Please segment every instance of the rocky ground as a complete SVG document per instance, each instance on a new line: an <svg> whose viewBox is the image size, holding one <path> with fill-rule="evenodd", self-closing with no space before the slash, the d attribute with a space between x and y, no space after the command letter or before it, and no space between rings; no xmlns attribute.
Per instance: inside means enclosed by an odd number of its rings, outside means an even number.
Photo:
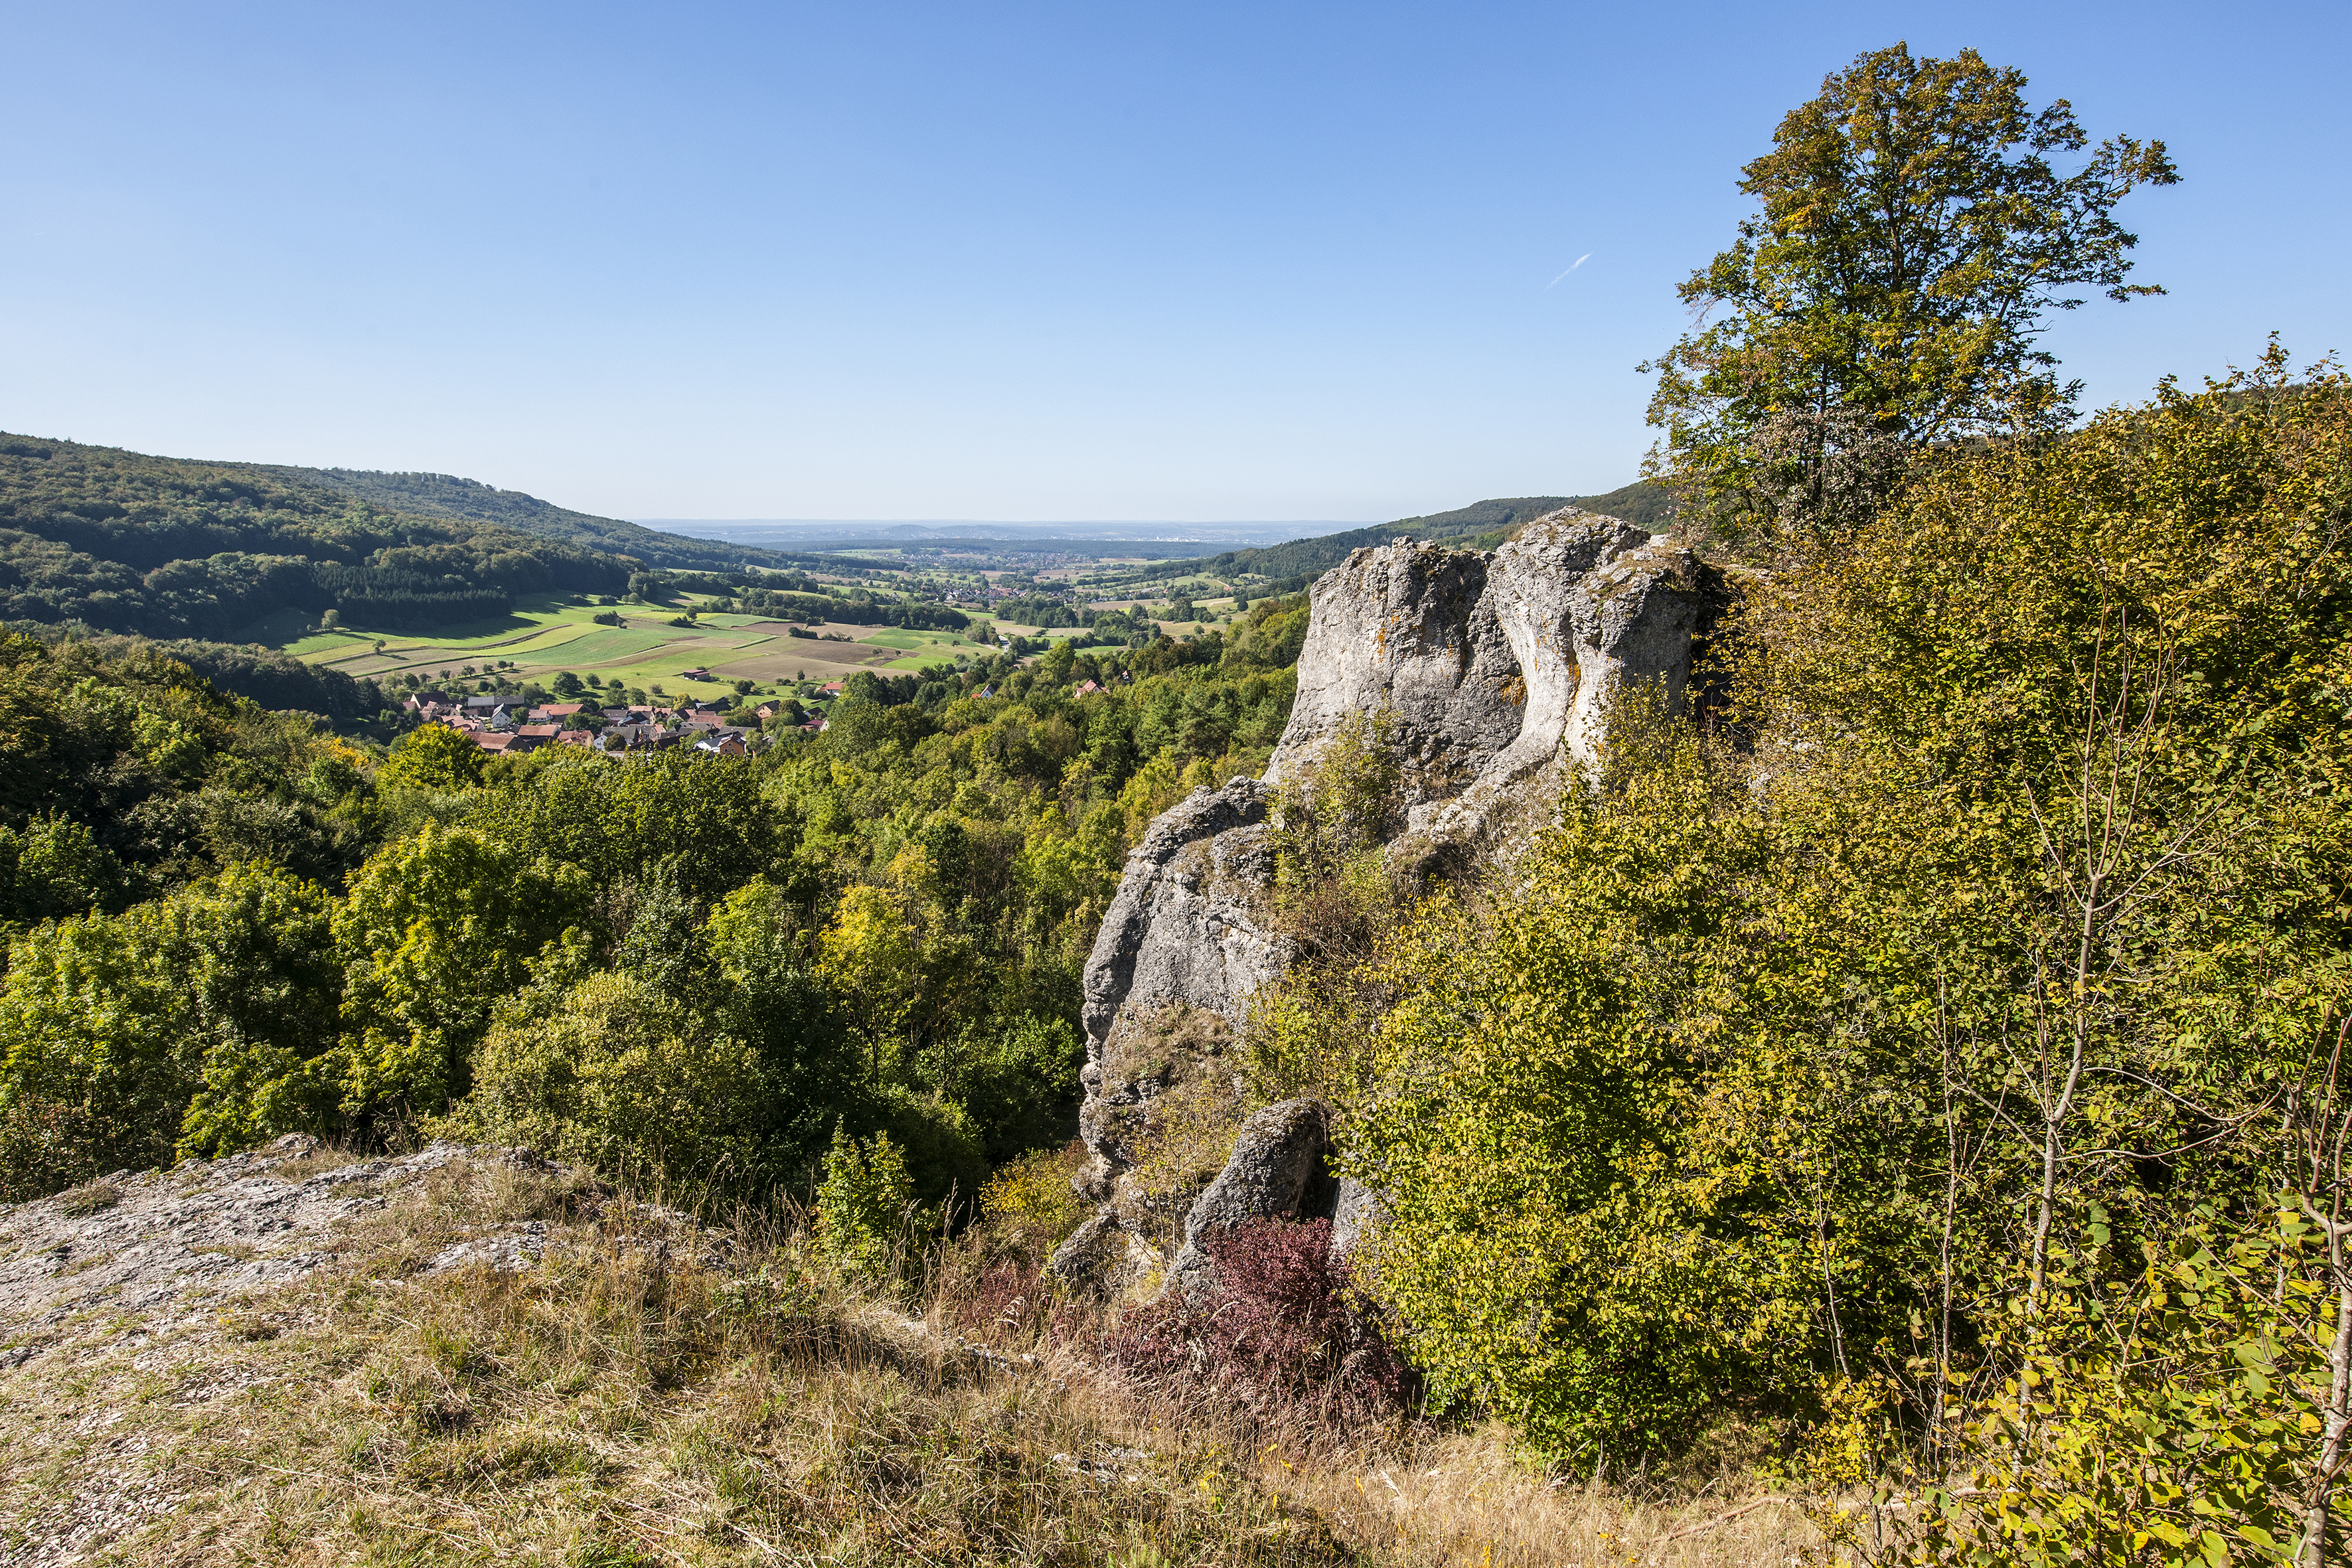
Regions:
<svg viewBox="0 0 2352 1568"><path fill-rule="evenodd" d="M569 1174L523 1152L435 1145L407 1157L355 1160L294 1134L261 1151L145 1173L120 1173L50 1198L0 1209L0 1424L12 1476L61 1453L79 1458L0 1541L0 1563L68 1563L182 1508L192 1492L146 1464L153 1436L125 1427L132 1411L103 1400L78 1405L71 1397L105 1367L127 1371L142 1382L138 1402L186 1410L215 1405L269 1380L245 1358L209 1352L276 1338L287 1289L362 1253L373 1271L425 1279L473 1268L513 1274L535 1267L550 1245L547 1220L517 1214L453 1235L431 1228L369 1226L425 1178L459 1167L563 1181ZM683 1215L647 1209L641 1245L716 1244ZM572 1177L576 1193L610 1192Z"/></svg>
<svg viewBox="0 0 2352 1568"><path fill-rule="evenodd" d="M440 1143L406 1158L353 1161L321 1151L316 1140L296 1133L264 1150L139 1175L122 1172L51 1198L0 1210L0 1370L117 1340L134 1344L226 1311L237 1299L307 1276L331 1261L346 1222L385 1206L386 1192L468 1155L466 1150ZM451 1243L423 1264L427 1274L483 1261L511 1268L529 1266L545 1247L545 1224L526 1221L509 1229Z"/></svg>

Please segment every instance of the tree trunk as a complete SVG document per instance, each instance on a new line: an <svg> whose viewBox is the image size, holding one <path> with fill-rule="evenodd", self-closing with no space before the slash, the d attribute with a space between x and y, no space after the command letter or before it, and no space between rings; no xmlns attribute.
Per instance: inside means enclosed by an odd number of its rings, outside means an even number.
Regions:
<svg viewBox="0 0 2352 1568"><path fill-rule="evenodd" d="M2352 1426L2352 1274L2347 1274L2342 1252L2346 1226L2326 1221L2327 1230L2330 1273L2336 1285L2338 1303L2336 1332L2328 1349L2330 1379L2320 1451L2307 1498L2301 1547L2297 1557L2298 1568L2323 1568L2326 1560L2326 1539L2333 1489L2337 1473L2344 1462L2347 1425Z"/></svg>

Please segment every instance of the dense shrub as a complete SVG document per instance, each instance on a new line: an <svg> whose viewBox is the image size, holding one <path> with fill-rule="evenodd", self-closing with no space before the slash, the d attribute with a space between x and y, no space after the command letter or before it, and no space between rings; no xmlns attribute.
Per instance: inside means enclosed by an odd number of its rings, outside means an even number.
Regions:
<svg viewBox="0 0 2352 1568"><path fill-rule="evenodd" d="M1615 714L1605 764L1563 794L1558 820L1484 922L1433 915L1368 964L1377 1087L1352 1107L1345 1163L1395 1198L1376 1279L1442 1391L1513 1414L1543 1447L1580 1460L1675 1448L1729 1411L1808 1421L1853 1381L1900 1373L1915 1393L1896 1430L1939 1430L1945 1377L1997 1384L2019 1372L1994 1331L2047 1302L2051 1248L2096 1208L2114 1241L2098 1268L2124 1270L2209 1205L2230 1228L2266 1226L2285 1171L2284 1114L2348 1007L2352 847L2352 563L2341 544L2352 475L2352 384L2327 370L2294 387L2263 376L2106 415L2069 437L1949 453L1916 479L1903 507L1756 584L1739 630L1733 731L1714 733L1634 700ZM2080 1282L2095 1301L2117 1279L2098 1271Z"/></svg>
<svg viewBox="0 0 2352 1568"><path fill-rule="evenodd" d="M324 890L265 867L242 867L116 915L95 914L43 924L16 941L0 993L0 1038L7 1047L0 1079L0 1115L25 1147L86 1150L89 1160L131 1167L168 1163L176 1151L202 1153L236 1150L278 1132L317 1125L320 1108L308 1089L312 1065L333 1046L342 974L334 956ZM22 1153L28 1169L66 1156Z"/></svg>
<svg viewBox="0 0 2352 1568"><path fill-rule="evenodd" d="M671 1181L736 1192L761 1191L790 1172L772 1169L764 1079L755 1055L740 1042L708 1031L683 1005L627 971L595 973L563 990L549 1010L521 1009L490 1031L473 1058L473 1086L456 1121L467 1134L482 1141L527 1146L547 1156L606 1172L663 1173Z"/></svg>

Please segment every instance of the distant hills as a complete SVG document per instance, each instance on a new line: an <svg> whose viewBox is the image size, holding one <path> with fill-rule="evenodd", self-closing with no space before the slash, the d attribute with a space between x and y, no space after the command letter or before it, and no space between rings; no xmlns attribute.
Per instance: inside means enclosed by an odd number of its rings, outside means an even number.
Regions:
<svg viewBox="0 0 2352 1568"><path fill-rule="evenodd" d="M1671 502L1671 494L1657 485L1639 481L1605 494L1577 497L1545 496L1486 500L1446 512L1412 518L1267 546L1248 548L1166 563L1132 574L1139 578L1177 578L1196 574L1257 576L1279 582L1308 579L1341 563L1357 548L1385 544L1400 537L1467 545L1498 542L1509 529L1567 505L1617 517L1656 532L1664 526Z"/></svg>
<svg viewBox="0 0 2352 1568"><path fill-rule="evenodd" d="M721 572L746 564L782 567L792 563L788 554L756 545L692 538L651 529L634 522L579 512L516 490L503 490L477 480L438 474L283 467L266 470L291 480L319 483L342 495L408 515L486 522L636 560L654 567Z"/></svg>
<svg viewBox="0 0 2352 1568"><path fill-rule="evenodd" d="M164 458L63 440L0 433L0 618L170 639L257 640L334 613L348 625L377 630L421 630L507 613L516 595L553 592L619 595L640 566L719 573L824 563L818 554L688 537L572 510L460 477ZM1664 519L1665 493L1639 483L1601 496L1490 499L1453 511L1152 565L1139 575L1170 578L1202 572L1305 580L1337 563L1354 549L1401 535L1485 544L1533 516L1572 503L1654 527ZM925 553L965 542L876 525L898 546ZM1181 543L1129 542L1111 547L1128 554L1175 554ZM1073 540L1024 540L1016 549L1079 545Z"/></svg>

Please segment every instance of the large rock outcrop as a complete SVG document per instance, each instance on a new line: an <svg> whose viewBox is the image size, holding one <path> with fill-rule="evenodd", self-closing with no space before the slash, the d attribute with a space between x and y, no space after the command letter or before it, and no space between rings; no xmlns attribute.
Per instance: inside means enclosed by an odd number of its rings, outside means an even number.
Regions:
<svg viewBox="0 0 2352 1568"><path fill-rule="evenodd" d="M1292 717L1265 776L1272 783L1316 754L1354 715L1385 711L1403 765L1408 825L1415 830L1475 828L1479 807L1563 756L1588 763L1598 758L1612 699L1629 681L1659 682L1678 700L1689 684L1694 648L1717 598L1706 571L1689 552L1619 520L1568 510L1539 518L1490 555L1409 542L1360 551L1317 582Z"/></svg>
<svg viewBox="0 0 2352 1568"><path fill-rule="evenodd" d="M1056 1273L1113 1290L1184 1272L1192 1198L1214 1179L1247 1106L1227 1050L1257 990L1284 971L1291 953L1272 916L1274 862L1268 819L1277 784L1306 770L1356 717L1381 713L1401 772L1406 836L1424 846L1476 839L1509 804L1542 795L1560 763L1598 758L1612 702L1630 682L1656 683L1679 700L1718 597L1711 574L1686 551L1619 520L1567 510L1537 520L1491 554L1412 542L1360 550L1316 583L1292 714L1265 777L1201 790L1158 818L1134 853L1086 968L1084 1016L1088 1052L1080 1131L1092 1157L1078 1184L1103 1207L1055 1257ZM1377 1205L1367 1197L1344 1216L1350 1237L1362 1230ZM1300 1200L1331 1214L1331 1184L1316 1182Z"/></svg>

